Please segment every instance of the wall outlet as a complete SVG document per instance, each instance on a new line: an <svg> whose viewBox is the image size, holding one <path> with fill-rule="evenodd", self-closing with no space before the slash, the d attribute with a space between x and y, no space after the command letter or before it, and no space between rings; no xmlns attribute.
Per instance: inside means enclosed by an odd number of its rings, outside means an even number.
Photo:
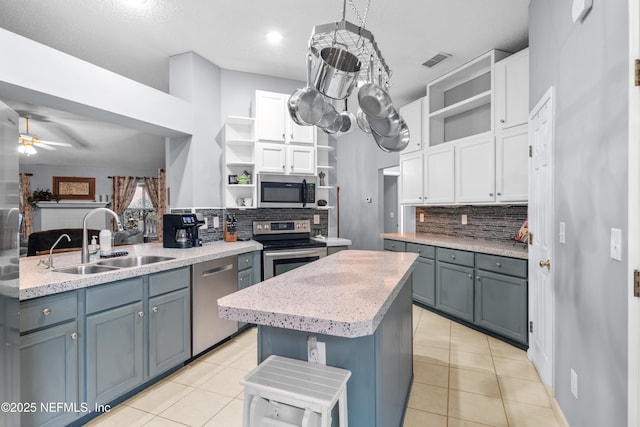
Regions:
<svg viewBox="0 0 640 427"><path fill-rule="evenodd" d="M218 228L220 227L219 218L218 216L214 216L213 219L213 228Z"/></svg>
<svg viewBox="0 0 640 427"><path fill-rule="evenodd" d="M461 224L463 225L467 225L467 216L466 214L462 214L461 217Z"/></svg>
<svg viewBox="0 0 640 427"><path fill-rule="evenodd" d="M315 335L309 335L307 339L308 349L308 361L311 363L326 365L326 343L322 342L318 342Z"/></svg>
<svg viewBox="0 0 640 427"><path fill-rule="evenodd" d="M315 214L313 216L313 224L315 225L320 224L320 216L321 215Z"/></svg>
<svg viewBox="0 0 640 427"><path fill-rule="evenodd" d="M200 230L207 230L208 228L208 218L205 217L204 220L204 224L199 227Z"/></svg>
<svg viewBox="0 0 640 427"><path fill-rule="evenodd" d="M621 229L611 228L610 251L610 258L621 262L622 240L622 233Z"/></svg>
<svg viewBox="0 0 640 427"><path fill-rule="evenodd" d="M424 222L425 220L424 213L420 213L419 216L419 222Z"/></svg>
<svg viewBox="0 0 640 427"><path fill-rule="evenodd" d="M565 235L566 227L565 222L560 222L559 225L559 243L564 244L565 244Z"/></svg>
<svg viewBox="0 0 640 427"><path fill-rule="evenodd" d="M576 400L578 397L578 377L576 372L572 369L571 370L571 392Z"/></svg>

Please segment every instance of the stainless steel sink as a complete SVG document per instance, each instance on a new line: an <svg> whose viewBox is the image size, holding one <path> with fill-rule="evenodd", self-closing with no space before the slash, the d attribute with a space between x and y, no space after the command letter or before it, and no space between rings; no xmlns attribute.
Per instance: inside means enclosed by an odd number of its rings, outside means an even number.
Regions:
<svg viewBox="0 0 640 427"><path fill-rule="evenodd" d="M82 275L92 274L118 270L118 267L113 267L100 265L90 264L82 264L84 265L79 265L68 267L59 268L55 268L53 271L61 273L75 274Z"/></svg>
<svg viewBox="0 0 640 427"><path fill-rule="evenodd" d="M4 281L16 279L19 275L19 266L17 265L1 265L0 268L0 281Z"/></svg>
<svg viewBox="0 0 640 427"><path fill-rule="evenodd" d="M123 268L140 266L159 262L171 260L176 259L172 257L158 256L135 256L137 257L132 257L114 258L100 261L96 264L102 266L107 266Z"/></svg>

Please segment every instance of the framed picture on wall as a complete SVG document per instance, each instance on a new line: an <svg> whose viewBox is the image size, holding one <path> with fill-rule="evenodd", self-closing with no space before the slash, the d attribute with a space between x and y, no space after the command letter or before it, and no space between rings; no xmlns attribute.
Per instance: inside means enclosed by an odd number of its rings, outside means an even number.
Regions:
<svg viewBox="0 0 640 427"><path fill-rule="evenodd" d="M52 176L53 184L52 186L54 194L58 195L61 200L95 200L95 177L74 177Z"/></svg>

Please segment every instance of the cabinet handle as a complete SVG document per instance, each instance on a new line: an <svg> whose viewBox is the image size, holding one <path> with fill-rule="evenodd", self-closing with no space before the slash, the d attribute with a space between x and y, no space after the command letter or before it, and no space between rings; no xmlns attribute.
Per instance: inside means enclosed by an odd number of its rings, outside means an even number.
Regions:
<svg viewBox="0 0 640 427"><path fill-rule="evenodd" d="M52 312L50 308L46 308L42 310L42 314L45 316L49 316Z"/></svg>
<svg viewBox="0 0 640 427"><path fill-rule="evenodd" d="M242 283L244 282L244 278L242 276L240 279L241 284Z"/></svg>
<svg viewBox="0 0 640 427"><path fill-rule="evenodd" d="M290 167L290 168L293 172L294 167L292 164Z"/></svg>
<svg viewBox="0 0 640 427"><path fill-rule="evenodd" d="M145 312L142 311L138 312L139 317L144 317L144 313Z"/></svg>
<svg viewBox="0 0 640 427"><path fill-rule="evenodd" d="M468 274L469 279L473 279L473 275L472 274Z"/></svg>
<svg viewBox="0 0 640 427"><path fill-rule="evenodd" d="M292 141L294 139L294 135L292 134L290 136Z"/></svg>
<svg viewBox="0 0 640 427"><path fill-rule="evenodd" d="M481 276L476 276L476 279L479 281L481 281Z"/></svg>
<svg viewBox="0 0 640 427"><path fill-rule="evenodd" d="M489 196L492 197L495 195L493 193L489 193Z"/></svg>
<svg viewBox="0 0 640 427"><path fill-rule="evenodd" d="M285 139L285 135L283 132L282 137L283 141Z"/></svg>
<svg viewBox="0 0 640 427"><path fill-rule="evenodd" d="M455 259L456 257L453 253L451 256L452 259Z"/></svg>
<svg viewBox="0 0 640 427"><path fill-rule="evenodd" d="M501 118L500 123L505 123L505 121L506 120L502 119Z"/></svg>
<svg viewBox="0 0 640 427"><path fill-rule="evenodd" d="M75 340L78 338L78 334L79 333L75 332L71 334L71 337L74 341Z"/></svg>
<svg viewBox="0 0 640 427"><path fill-rule="evenodd" d="M500 268L501 267L501 263L500 262L496 262L496 266Z"/></svg>
<svg viewBox="0 0 640 427"><path fill-rule="evenodd" d="M416 250L418 251L416 252L421 253L421 249L420 248Z"/></svg>
<svg viewBox="0 0 640 427"><path fill-rule="evenodd" d="M282 169L284 172L285 168L285 165L282 165Z"/></svg>
<svg viewBox="0 0 640 427"><path fill-rule="evenodd" d="M420 200L422 200L422 197L420 196L417 198Z"/></svg>
<svg viewBox="0 0 640 427"><path fill-rule="evenodd" d="M158 307L153 307L152 310L155 314L156 313L159 311Z"/></svg>
<svg viewBox="0 0 640 427"><path fill-rule="evenodd" d="M501 193L499 192L495 194L498 196L501 196Z"/></svg>

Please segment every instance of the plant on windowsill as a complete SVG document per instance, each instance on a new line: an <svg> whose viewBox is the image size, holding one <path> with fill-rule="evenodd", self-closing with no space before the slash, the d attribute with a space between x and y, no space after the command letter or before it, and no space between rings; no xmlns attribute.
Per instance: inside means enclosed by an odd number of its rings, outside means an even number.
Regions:
<svg viewBox="0 0 640 427"><path fill-rule="evenodd" d="M49 189L44 190L40 189L36 189L27 199L28 203L32 206L33 209L37 209L38 207L37 203L44 201L53 201L60 202L60 196L52 193Z"/></svg>

